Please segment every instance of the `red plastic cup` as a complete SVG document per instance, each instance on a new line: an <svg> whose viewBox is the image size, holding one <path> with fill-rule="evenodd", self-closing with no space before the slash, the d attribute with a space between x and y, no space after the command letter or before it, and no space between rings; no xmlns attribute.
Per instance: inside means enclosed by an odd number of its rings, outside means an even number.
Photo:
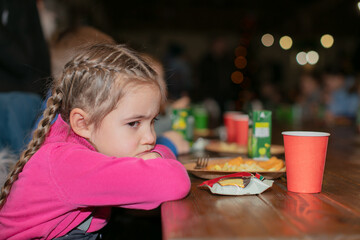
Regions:
<svg viewBox="0 0 360 240"><path fill-rule="evenodd" d="M233 117L235 124L235 140L238 145L243 146L247 146L248 144L248 130L249 116L245 114L234 115Z"/></svg>
<svg viewBox="0 0 360 240"><path fill-rule="evenodd" d="M235 116L240 114L240 112L234 111L228 111L224 113L224 123L226 130L227 138L227 142L236 142L236 133L234 117Z"/></svg>
<svg viewBox="0 0 360 240"><path fill-rule="evenodd" d="M287 187L288 191L302 193L317 193L321 192L323 176L325 164L329 134L324 132L298 131L287 131L282 133L284 141L285 156L287 179Z"/></svg>

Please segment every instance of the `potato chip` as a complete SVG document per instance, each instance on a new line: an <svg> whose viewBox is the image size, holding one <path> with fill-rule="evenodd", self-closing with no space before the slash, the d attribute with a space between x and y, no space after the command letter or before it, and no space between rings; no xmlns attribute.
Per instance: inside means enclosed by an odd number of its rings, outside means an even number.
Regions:
<svg viewBox="0 0 360 240"><path fill-rule="evenodd" d="M206 170L225 171L241 171L254 172L259 171L257 172L266 171L278 171L285 167L284 162L284 161L275 157L271 157L269 160L265 161L259 161L251 159L244 159L241 157L235 157L237 158L230 159L224 163L211 164L207 166Z"/></svg>

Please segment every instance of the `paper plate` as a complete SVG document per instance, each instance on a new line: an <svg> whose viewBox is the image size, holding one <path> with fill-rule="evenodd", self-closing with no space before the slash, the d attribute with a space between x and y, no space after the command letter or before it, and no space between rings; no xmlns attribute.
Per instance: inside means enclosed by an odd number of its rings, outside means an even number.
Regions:
<svg viewBox="0 0 360 240"><path fill-rule="evenodd" d="M200 178L207 179L211 179L227 175L229 174L239 172L237 171L219 171L203 169L195 169L196 163L194 158L194 162L191 162L183 164L187 170L187 171L196 176ZM266 179L275 179L279 178L285 174L286 170L285 168L284 168L279 171L251 171L243 170L241 171L246 171L255 174L255 173L259 173L261 175ZM209 160L209 164L212 164L227 161L232 158L210 158Z"/></svg>

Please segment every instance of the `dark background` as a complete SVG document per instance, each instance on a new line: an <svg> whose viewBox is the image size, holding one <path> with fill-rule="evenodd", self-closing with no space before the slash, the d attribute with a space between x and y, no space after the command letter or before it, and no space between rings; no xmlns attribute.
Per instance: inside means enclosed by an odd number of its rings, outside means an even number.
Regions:
<svg viewBox="0 0 360 240"><path fill-rule="evenodd" d="M282 0L277 1L205 0L194 1L188 0L182 0L167 1L163 0L149 1L142 0L124 1L77 0L75 1L62 1L67 5L71 24L85 23L94 26L115 38L119 42L124 42L140 50L146 51L161 59L166 53L166 48L169 42L176 42L182 45L186 51L187 61L195 68L213 38L220 36L226 39L228 51L233 54L235 48L241 45L247 47L248 68L243 70L248 77L253 78L254 73L270 65L274 66L279 76L277 81L286 88L290 88L295 84L297 75L304 67L297 64L295 58L297 52L302 51L317 50L320 55L319 62L314 66L304 66L316 69L321 69L330 64L342 64L349 71L358 71L359 65L358 56L360 12L357 6L357 1L325 0L286 1ZM320 37L324 34L331 34L336 41L331 49L324 49L320 44ZM293 47L289 50L284 50L279 47L278 41L283 34L292 37ZM266 33L271 33L275 39L274 46L267 48L260 44L261 36Z"/></svg>

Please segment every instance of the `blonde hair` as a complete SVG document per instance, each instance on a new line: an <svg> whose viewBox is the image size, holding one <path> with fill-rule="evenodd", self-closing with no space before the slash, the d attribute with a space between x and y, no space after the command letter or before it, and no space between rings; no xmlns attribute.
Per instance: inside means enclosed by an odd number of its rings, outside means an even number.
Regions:
<svg viewBox="0 0 360 240"><path fill-rule="evenodd" d="M44 142L51 125L57 114L60 114L64 121L69 123L69 116L72 109L77 108L81 108L89 114L89 119L88 124L94 123L95 127L98 127L104 117L114 109L121 98L128 89L145 84L158 86L162 97L162 102L166 102L166 86L163 80L152 67L148 59L141 57L138 53L123 45L103 44L96 44L87 47L78 55L65 65L62 75L60 78L53 82L52 90L52 94L47 102L47 107L44 111L43 118L39 123L37 128L34 132L32 139L16 164L10 173L1 190L0 197L0 208L4 205L9 194L13 184L18 178L25 165L40 147Z"/></svg>

